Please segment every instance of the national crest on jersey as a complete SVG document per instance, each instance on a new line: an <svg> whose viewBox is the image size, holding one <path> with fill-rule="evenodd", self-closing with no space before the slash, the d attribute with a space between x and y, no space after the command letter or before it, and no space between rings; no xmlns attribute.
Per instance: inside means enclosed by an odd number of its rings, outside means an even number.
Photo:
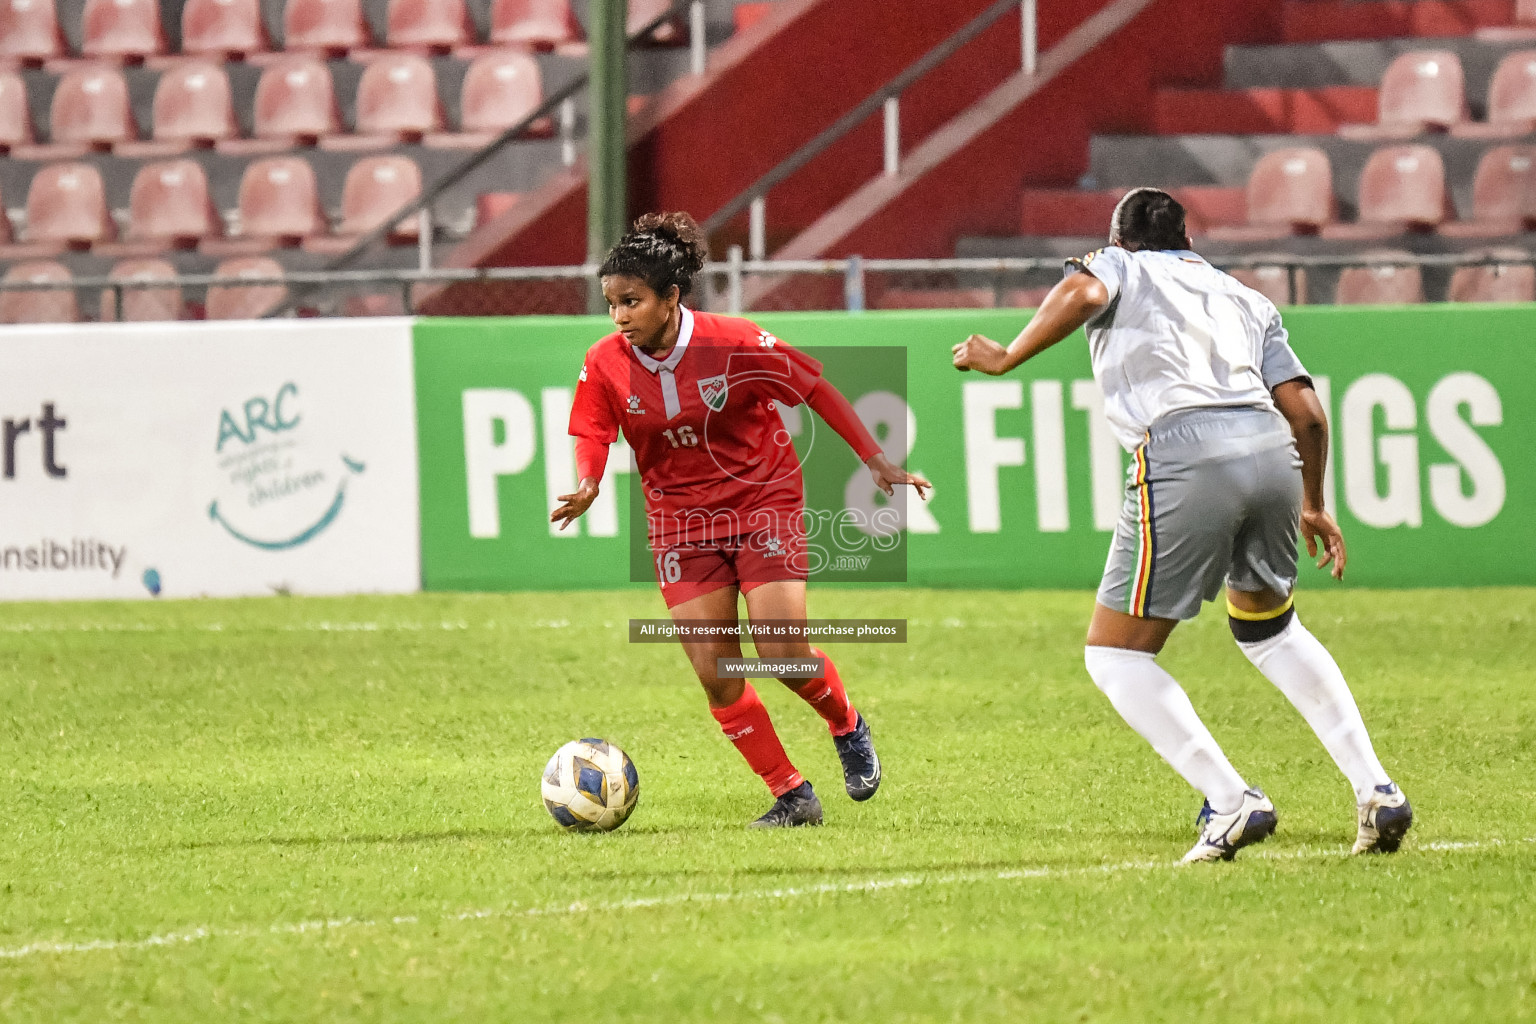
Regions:
<svg viewBox="0 0 1536 1024"><path fill-rule="evenodd" d="M699 379L697 384L700 395L706 406L713 411L719 412L724 409L728 395L727 374L719 374Z"/></svg>

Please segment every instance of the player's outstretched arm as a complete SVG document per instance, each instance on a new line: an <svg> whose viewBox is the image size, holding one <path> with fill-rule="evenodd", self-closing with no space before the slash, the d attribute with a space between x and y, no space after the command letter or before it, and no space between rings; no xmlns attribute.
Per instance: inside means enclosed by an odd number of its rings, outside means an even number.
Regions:
<svg viewBox="0 0 1536 1024"><path fill-rule="evenodd" d="M888 496L893 495L896 485L909 485L915 488L920 498L925 500L932 485L922 476L908 472L888 459L845 397L831 382L824 379L819 381L806 397L806 404L843 438L870 470L875 483Z"/></svg>
<svg viewBox="0 0 1536 1024"><path fill-rule="evenodd" d="M1324 506L1323 485L1329 438L1326 414L1309 378L1299 378L1278 384L1272 391L1277 407L1290 425L1302 463L1303 501L1300 529L1310 556L1319 558L1318 569L1332 565L1332 577L1342 579L1347 559L1345 542L1337 522Z"/></svg>
<svg viewBox="0 0 1536 1024"><path fill-rule="evenodd" d="M992 375L1002 375L1069 336L1091 319L1109 303L1109 294L1106 286L1089 272L1079 272L1065 278L1051 290L1030 322L1006 349L995 341L980 335L973 335L952 349L954 367L962 371L973 369Z"/></svg>
<svg viewBox="0 0 1536 1024"><path fill-rule="evenodd" d="M558 522L562 531L588 510L599 493L601 479L605 468L609 449L607 444L583 436L576 439L576 462L580 479L576 491L556 497L562 504L551 513L550 522Z"/></svg>

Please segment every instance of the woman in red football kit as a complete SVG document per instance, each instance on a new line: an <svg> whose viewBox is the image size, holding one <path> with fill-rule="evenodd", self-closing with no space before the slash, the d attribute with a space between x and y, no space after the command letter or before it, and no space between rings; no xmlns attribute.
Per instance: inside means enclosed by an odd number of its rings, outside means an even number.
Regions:
<svg viewBox="0 0 1536 1024"><path fill-rule="evenodd" d="M597 496L610 447L622 432L634 454L646 499L649 538L660 588L675 623L736 623L738 593L745 595L749 620L805 620L808 565L804 520L804 495L799 460L777 408L807 404L853 448L887 496L900 484L913 485L922 497L931 484L890 462L839 391L820 376L821 365L744 319L694 312L682 304L707 255L703 235L690 216L679 213L643 216L606 257L598 273L616 330L588 350L573 400L569 431L575 437L578 486L550 516L563 528L587 511ZM791 764L757 693L742 677L720 677L716 659L742 656L734 626L715 638L686 639L683 646L707 695L713 717L777 800L753 827L781 827L821 823L823 810L811 786ZM856 801L874 796L882 773L866 721L851 703L831 659L802 639L764 639L754 639L762 659L822 658L822 677L782 679L827 721L842 764L847 792Z"/></svg>

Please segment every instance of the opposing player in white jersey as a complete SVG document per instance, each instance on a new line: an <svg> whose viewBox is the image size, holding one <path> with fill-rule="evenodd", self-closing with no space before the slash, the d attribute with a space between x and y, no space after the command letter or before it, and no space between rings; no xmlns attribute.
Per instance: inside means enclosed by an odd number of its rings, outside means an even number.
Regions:
<svg viewBox="0 0 1536 1024"><path fill-rule="evenodd" d="M1207 801L1199 819L1200 835L1185 861L1230 860L1241 847L1267 839L1278 823L1273 803L1234 770L1179 685L1155 660L1178 621L1192 618L1226 586L1230 627L1243 653L1299 710L1355 789L1358 815L1355 853L1396 851L1412 820L1412 810L1375 755L1357 705L1333 657L1295 616L1298 527L1310 553L1342 579L1347 557L1342 533L1322 501L1328 437L1326 416L1272 303L1190 252L1183 208L1164 191L1144 188L1127 193L1114 212L1110 247L1068 262L1067 275L1046 298L1034 318L1008 347L975 334L952 350L956 368L1005 373L1086 325L1093 368L1111 425L1133 458L1126 494L1087 637L1085 659L1089 674L1119 712Z"/></svg>

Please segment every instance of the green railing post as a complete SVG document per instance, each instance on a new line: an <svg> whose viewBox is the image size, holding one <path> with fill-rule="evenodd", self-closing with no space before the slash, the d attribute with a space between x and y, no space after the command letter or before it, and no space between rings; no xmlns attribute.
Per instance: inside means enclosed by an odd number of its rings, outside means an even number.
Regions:
<svg viewBox="0 0 1536 1024"><path fill-rule="evenodd" d="M599 264L610 247L621 238L627 225L627 161L626 142L627 110L627 73L626 46L627 0L592 0L589 6L590 100L588 225L588 262ZM589 286L589 311L598 315L606 311L606 303L595 280Z"/></svg>

